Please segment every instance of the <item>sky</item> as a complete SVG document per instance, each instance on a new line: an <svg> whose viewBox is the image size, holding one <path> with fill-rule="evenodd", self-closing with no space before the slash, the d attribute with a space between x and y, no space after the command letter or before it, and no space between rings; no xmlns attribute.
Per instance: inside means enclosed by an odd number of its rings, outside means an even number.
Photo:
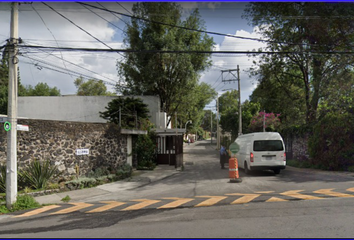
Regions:
<svg viewBox="0 0 354 240"><path fill-rule="evenodd" d="M64 2L60 3L45 2L62 15L61 16L44 4L37 2L30 4L26 3L19 6L19 36L27 45L98 48L108 48L104 44L112 48L124 48L123 41L123 33L125 26L125 22L130 22L129 18L116 15L100 10L85 7L77 3ZM19 66L22 85L35 85L40 82L46 83L51 87L57 87L63 95L75 94L77 90L73 82L80 75L89 78L103 79L109 91L114 91L113 86L118 79L116 66L116 62L122 59L121 53L95 53L47 51L40 50L32 51L22 50L19 57ZM249 26L246 19L241 18L246 2L179 2L183 9L183 17L188 16L191 11L198 7L202 18L205 22L206 31L215 32L245 37L260 38L256 28ZM241 95L241 102L247 100L257 85L257 79L249 77L247 70L252 66L254 58L246 55L233 55L212 54L212 66L201 74L200 82L208 83L218 92L219 96L224 93L226 89L237 89L237 82L222 82L223 77L226 81L233 76L226 72L222 75L221 70L236 69L238 64L240 69ZM257 49L265 45L261 42L214 35L210 35L215 40L214 50L237 51L244 51ZM1 2L0 7L0 46L4 45L6 41L10 36L10 3ZM101 5L114 11L130 14L134 2L100 2ZM207 106L215 106L214 100ZM98 6L97 3L91 2L90 4Z"/></svg>

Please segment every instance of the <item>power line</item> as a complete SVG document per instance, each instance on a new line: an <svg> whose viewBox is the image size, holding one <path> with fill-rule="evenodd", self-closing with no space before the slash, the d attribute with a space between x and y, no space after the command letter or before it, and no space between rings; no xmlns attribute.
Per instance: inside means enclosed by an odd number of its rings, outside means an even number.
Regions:
<svg viewBox="0 0 354 240"><path fill-rule="evenodd" d="M77 67L92 73L104 78L105 78L116 83L117 81L104 76L98 73L83 67L79 65L64 59L61 59L64 61ZM60 57L59 57L54 54L48 54L56 58L60 59ZM31 58L27 56L29 58L33 60L37 61L38 59Z"/></svg>
<svg viewBox="0 0 354 240"><path fill-rule="evenodd" d="M189 54L242 54L246 55L251 54L257 55L262 54L267 54L271 55L278 54L309 54L316 55L314 54L325 55L350 55L354 54L354 51L338 51L334 52L322 51L313 51L309 50L305 51L218 51L196 50L145 50L123 49L115 49L111 48L109 49L87 48L81 48L59 47L53 47L33 45L19 45L19 47L24 48L44 49L48 49L60 51L75 51L98 52L112 52L135 53L174 53L178 54L182 53Z"/></svg>
<svg viewBox="0 0 354 240"><path fill-rule="evenodd" d="M48 7L53 11L55 12L62 17L78 28L93 38L107 47L113 50L110 46L105 43L91 34L87 31L79 26L69 19L60 13L50 6L44 2L41 3L45 5ZM121 54L118 52L116 52L120 55L124 57L125 57L125 56Z"/></svg>
<svg viewBox="0 0 354 240"><path fill-rule="evenodd" d="M283 43L281 42L273 41L261 39L246 37L237 36L233 35L220 33L216 32L202 30L189 28L161 22L151 20L140 17L135 16L114 11L98 7L90 4L84 3L80 3L80 4L89 6L95 8L105 11L111 12L124 16L135 19L153 23L167 26L171 27L178 28L186 30L209 34L223 36L240 39L258 41L262 42L277 43Z"/></svg>
<svg viewBox="0 0 354 240"><path fill-rule="evenodd" d="M33 9L35 11L43 23L54 39L58 47L59 47L59 45L54 35L47 25L42 17L39 13L34 7L31 3L32 10ZM63 52L60 52L61 56L61 59L64 60L63 56L62 53ZM65 68L66 70L67 68L67 66L66 66L64 61L63 60L63 64Z"/></svg>
<svg viewBox="0 0 354 240"><path fill-rule="evenodd" d="M113 26L120 30L124 32L125 31L116 25L112 23L103 17L101 16L97 13L93 11L89 8L87 6L83 5L83 7L84 7L91 12L97 16ZM81 4L80 2L79 4Z"/></svg>

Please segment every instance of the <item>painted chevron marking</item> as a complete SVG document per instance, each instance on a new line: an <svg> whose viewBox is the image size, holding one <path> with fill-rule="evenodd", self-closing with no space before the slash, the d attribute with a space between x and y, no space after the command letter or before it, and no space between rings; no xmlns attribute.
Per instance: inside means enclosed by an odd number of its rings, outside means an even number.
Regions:
<svg viewBox="0 0 354 240"><path fill-rule="evenodd" d="M337 197L354 197L354 195L347 194L338 192L334 192L333 189L321 189L313 192L316 193L332 196Z"/></svg>
<svg viewBox="0 0 354 240"><path fill-rule="evenodd" d="M131 200L134 201L140 202L140 203L130 206L121 210L122 211L136 210L141 209L143 208L162 201L158 200L154 200L144 199L137 199L135 200Z"/></svg>
<svg viewBox="0 0 354 240"><path fill-rule="evenodd" d="M224 196L197 196L195 197L206 198L210 198L206 200L194 206L194 207L198 207L211 206L217 203L222 200L228 198Z"/></svg>
<svg viewBox="0 0 354 240"><path fill-rule="evenodd" d="M126 203L122 202L112 201L101 201L101 203L103 203L107 204L107 205L100 207L97 208L86 212L87 213L94 213L106 211L108 210L122 205Z"/></svg>
<svg viewBox="0 0 354 240"><path fill-rule="evenodd" d="M261 195L262 194L247 194L237 193L233 193L231 194L227 194L225 195L238 196L243 196L239 198L231 203L232 204L240 204L247 203L253 200Z"/></svg>
<svg viewBox="0 0 354 240"><path fill-rule="evenodd" d="M309 195L305 195L298 192L305 191L303 190L290 190L292 191L287 191L279 194L283 195L288 196L301 199L308 200L322 199L324 198Z"/></svg>
<svg viewBox="0 0 354 240"><path fill-rule="evenodd" d="M163 198L166 199L176 200L172 202L164 205L158 208L159 209L174 208L186 203L190 202L191 201L195 199L189 198L175 198L172 197L168 198Z"/></svg>
<svg viewBox="0 0 354 240"><path fill-rule="evenodd" d="M65 209L52 213L51 213L52 215L57 214L64 214L69 213L83 209L94 205L92 204L81 202L77 202L79 203L68 203L75 206Z"/></svg>
<svg viewBox="0 0 354 240"><path fill-rule="evenodd" d="M288 201L290 200L283 199L276 197L272 197L265 202L281 202Z"/></svg>
<svg viewBox="0 0 354 240"><path fill-rule="evenodd" d="M51 206L47 206L31 211L30 211L20 215L14 216L14 218L25 217L27 217L42 213L50 210L53 209L60 207L59 205L49 205Z"/></svg>
<svg viewBox="0 0 354 240"><path fill-rule="evenodd" d="M347 191L354 192L354 188L348 188Z"/></svg>

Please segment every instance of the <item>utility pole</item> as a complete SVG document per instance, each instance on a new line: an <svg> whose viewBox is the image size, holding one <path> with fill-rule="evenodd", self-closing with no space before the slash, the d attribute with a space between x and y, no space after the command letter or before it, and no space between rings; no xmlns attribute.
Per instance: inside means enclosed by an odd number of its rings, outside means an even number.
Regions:
<svg viewBox="0 0 354 240"><path fill-rule="evenodd" d="M220 147L220 136L219 121L219 96L217 96L217 102L216 100L217 106L217 148L219 151Z"/></svg>
<svg viewBox="0 0 354 240"><path fill-rule="evenodd" d="M240 81L240 77L239 73L240 69L239 70L239 65L237 65L237 69L224 70L220 71L223 72L221 73L228 72L236 78L234 79L229 79L227 80L223 79L223 74L222 77L222 82L229 82L238 81L238 96L239 118L239 125L238 136L242 135L242 117L241 100L241 96ZM237 71L237 77L231 72Z"/></svg>
<svg viewBox="0 0 354 240"><path fill-rule="evenodd" d="M263 122L263 132L265 132L265 111L264 109Z"/></svg>
<svg viewBox="0 0 354 240"><path fill-rule="evenodd" d="M16 57L17 53L18 35L18 5L17 1L12 3L11 17L10 36L9 59L9 74L8 97L8 120L11 124L11 128L7 134L7 158L6 181L6 205L8 209L11 209L17 198L17 111L18 77L17 68L18 58Z"/></svg>
<svg viewBox="0 0 354 240"><path fill-rule="evenodd" d="M239 106L239 132L238 134L239 136L242 135L242 115L241 102L241 98L240 81L240 77L239 70L240 72L239 65L237 65L237 74L238 84L238 88L239 92L238 90Z"/></svg>
<svg viewBox="0 0 354 240"><path fill-rule="evenodd" d="M210 133L211 139L211 145L212 143L212 110L210 110L211 120L211 129Z"/></svg>

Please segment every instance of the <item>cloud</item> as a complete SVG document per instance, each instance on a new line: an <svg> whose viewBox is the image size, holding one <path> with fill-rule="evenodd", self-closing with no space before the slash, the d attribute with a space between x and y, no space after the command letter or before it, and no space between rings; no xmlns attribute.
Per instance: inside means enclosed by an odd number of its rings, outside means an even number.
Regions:
<svg viewBox="0 0 354 240"><path fill-rule="evenodd" d="M235 79L237 78L236 71L232 71L231 73L224 72L222 76L221 70L237 69L237 65L239 65L240 71L241 93L241 101L243 102L248 99L257 85L255 78L250 78L247 72L253 64L254 57L238 54L212 54L213 67L207 72L202 75L201 80L203 82L209 83L220 95L224 93L222 89L237 89L237 81L231 82L222 82L222 79L226 80ZM237 38L225 37L221 43L214 46L214 51L251 51L265 46L265 44L259 41L239 39ZM257 31L257 27L255 27L252 32L250 32L243 30L238 30L234 33L228 33L231 35L252 38L262 38ZM232 72L236 77L231 74Z"/></svg>
<svg viewBox="0 0 354 240"><path fill-rule="evenodd" d="M105 44L112 48L122 48L122 42L114 39L116 35L120 30L111 25L107 21L118 24L121 20L112 14L99 10L93 10L98 14L107 20L106 21L76 3L48 3L49 5L69 19L72 23L40 3L33 3L33 7L37 10L40 16L32 8L30 4L21 4L19 8L19 35L23 40L25 44L57 47L104 48L108 48ZM52 87L56 86L60 89L62 94L74 94L76 89L73 83L77 76L70 75L67 69L86 76L103 80L114 84L117 79L116 60L123 58L118 53L93 53L45 50L43 51L22 49L19 63L21 82L25 85L35 85L40 82L44 82ZM0 37L0 44L10 37L10 31L5 29L10 29L10 9L1 3L0 10L0 29L2 29ZM73 22L91 34L96 38L105 43L101 43L74 25ZM112 91L113 87L107 84L107 88ZM55 71L45 68L47 67L59 70ZM119 9L118 4L114 9ZM123 12L121 8L119 11Z"/></svg>

